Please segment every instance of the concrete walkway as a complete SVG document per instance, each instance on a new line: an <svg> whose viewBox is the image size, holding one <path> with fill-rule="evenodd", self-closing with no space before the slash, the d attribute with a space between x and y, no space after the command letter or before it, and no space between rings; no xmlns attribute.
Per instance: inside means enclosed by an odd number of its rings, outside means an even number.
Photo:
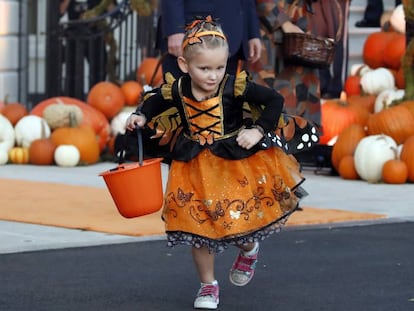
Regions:
<svg viewBox="0 0 414 311"><path fill-rule="evenodd" d="M316 172L305 168L304 173L307 179L304 186L310 195L303 200L303 205L307 206L330 209L339 209L360 212L366 212L386 215L385 219L375 222L397 222L414 220L414 184L407 184L402 185L370 184L364 181L354 181L344 180L337 176L331 176L328 170ZM84 246L133 242L151 239L161 239L165 237L133 237L43 226L10 222L0 220L0 253L11 253L38 250ZM0 178L4 178L61 183L99 187L106 187L100 173L116 166L116 163L106 162L83 167L65 168L54 166L45 167L28 165L5 165L0 167ZM168 174L168 166L162 165L164 185Z"/></svg>

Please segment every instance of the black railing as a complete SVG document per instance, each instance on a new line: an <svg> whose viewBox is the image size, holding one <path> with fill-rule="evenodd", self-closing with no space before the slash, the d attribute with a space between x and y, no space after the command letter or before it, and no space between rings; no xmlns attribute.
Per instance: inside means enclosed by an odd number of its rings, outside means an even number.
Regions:
<svg viewBox="0 0 414 311"><path fill-rule="evenodd" d="M89 89L97 82L106 80L117 83L131 79L135 79L135 72L143 58L158 55L155 49L156 11L150 16L139 16L135 11L131 10L128 0L118 1L119 3L114 10L94 18L66 21L59 21L57 14L58 10L57 1L50 0L48 6L46 37L45 68L45 82L44 89L35 89L33 94L29 94L32 98L34 105L41 99L54 96L69 96L84 99ZM35 66L36 70L42 70ZM31 75L37 77L37 73Z"/></svg>

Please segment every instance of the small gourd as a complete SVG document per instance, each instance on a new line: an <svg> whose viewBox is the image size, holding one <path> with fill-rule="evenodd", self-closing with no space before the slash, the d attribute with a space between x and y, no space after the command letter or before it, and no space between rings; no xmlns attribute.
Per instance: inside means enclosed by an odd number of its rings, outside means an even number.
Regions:
<svg viewBox="0 0 414 311"><path fill-rule="evenodd" d="M73 145L61 145L56 148L56 149L54 153L54 158L55 162L58 166L65 167L73 167L79 164L80 159L80 155L79 151L77 147Z"/></svg>
<svg viewBox="0 0 414 311"><path fill-rule="evenodd" d="M28 164L29 162L29 149L26 147L14 147L9 150L9 159L11 163L16 164Z"/></svg>

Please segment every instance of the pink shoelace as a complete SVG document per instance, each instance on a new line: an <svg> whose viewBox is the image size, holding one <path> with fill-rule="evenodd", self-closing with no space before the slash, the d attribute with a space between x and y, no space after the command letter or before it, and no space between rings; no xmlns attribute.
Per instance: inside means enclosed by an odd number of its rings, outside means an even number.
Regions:
<svg viewBox="0 0 414 311"><path fill-rule="evenodd" d="M218 297L218 290L219 290L217 285L206 284L202 286L198 295L199 297L202 296L212 296L216 298Z"/></svg>

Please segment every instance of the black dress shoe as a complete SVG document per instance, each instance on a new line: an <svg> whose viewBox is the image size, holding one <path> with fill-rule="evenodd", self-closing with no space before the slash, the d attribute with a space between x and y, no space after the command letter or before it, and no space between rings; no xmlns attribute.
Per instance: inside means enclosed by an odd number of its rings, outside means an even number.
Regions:
<svg viewBox="0 0 414 311"><path fill-rule="evenodd" d="M372 21L364 20L365 19L358 21L355 24L356 27L365 28L372 27L376 27L374 28L380 27L380 22L378 21Z"/></svg>

